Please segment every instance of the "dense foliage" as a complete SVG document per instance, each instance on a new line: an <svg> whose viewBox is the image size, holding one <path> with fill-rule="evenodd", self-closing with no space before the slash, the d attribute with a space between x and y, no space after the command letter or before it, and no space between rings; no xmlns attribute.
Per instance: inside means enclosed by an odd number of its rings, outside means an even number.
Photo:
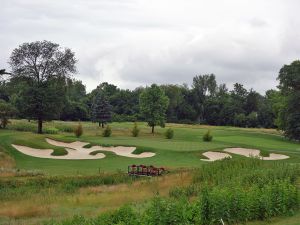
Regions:
<svg viewBox="0 0 300 225"><path fill-rule="evenodd" d="M165 94L162 88L155 84L152 84L151 87L148 87L141 93L139 102L140 106L140 111L145 120L152 129L152 133L154 133L154 127L158 125L159 125L164 128L165 122L165 114L169 103L169 99L168 98Z"/></svg>
<svg viewBox="0 0 300 225"><path fill-rule="evenodd" d="M300 140L300 61L295 61L289 65L285 65L280 71L278 78L280 82L279 88L282 94L283 98L283 103L284 107L282 107L280 113L279 117L280 123L280 128L284 130L285 134L288 138L293 139Z"/></svg>
<svg viewBox="0 0 300 225"><path fill-rule="evenodd" d="M9 61L12 71L11 75L12 81L23 87L19 91L19 101L16 102L23 116L30 119L36 119L39 121L38 126L38 133L42 133L42 124L44 120L53 119L60 114L63 104L65 93L65 81L72 73L76 72L76 60L73 52L67 48L63 49L57 44L47 41L35 41L37 42L25 43L14 49L11 55Z"/></svg>
<svg viewBox="0 0 300 225"><path fill-rule="evenodd" d="M97 93L93 100L91 115L92 121L97 122L99 123L99 127L101 125L103 129L105 123L109 122L111 119L111 114L110 105L107 98L103 93L99 92L100 93Z"/></svg>
<svg viewBox="0 0 300 225"><path fill-rule="evenodd" d="M15 110L13 106L9 103L5 101L0 99L0 128L6 128L9 122L9 118L15 113Z"/></svg>
<svg viewBox="0 0 300 225"><path fill-rule="evenodd" d="M193 87L191 88L186 85L164 85L158 86L163 90L165 95L169 98L169 103L166 109L166 117L164 118L167 122L184 123L198 123L214 125L234 125L244 127L276 127L279 123L278 118L283 105L280 91L271 90L266 92L265 97L252 90L248 91L240 84L235 84L233 91L228 91L225 85L218 85L214 93L205 97L203 101L201 97L203 109L199 104ZM60 83L63 85L62 90L59 94L64 97L61 106L56 108L62 108L61 113L52 113L53 118L64 120L94 120L93 107L97 95L102 95L107 103L105 107L110 110L106 110L106 121L110 120L109 111L111 114L111 120L116 122L133 121L141 121L146 120L144 113L141 112L139 103L140 95L146 88L139 88L132 90L126 90L120 89L111 84L103 83L90 93L86 94L85 86L79 81L68 79L67 83ZM23 96L27 91L20 81L12 80L9 82L0 83L0 98L10 103L18 109L17 117L24 118L28 118L24 112Z"/></svg>

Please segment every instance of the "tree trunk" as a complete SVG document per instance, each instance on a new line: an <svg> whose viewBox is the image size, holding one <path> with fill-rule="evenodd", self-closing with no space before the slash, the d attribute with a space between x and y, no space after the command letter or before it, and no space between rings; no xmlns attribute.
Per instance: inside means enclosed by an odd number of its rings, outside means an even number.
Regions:
<svg viewBox="0 0 300 225"><path fill-rule="evenodd" d="M104 128L104 122L102 122L102 128Z"/></svg>
<svg viewBox="0 0 300 225"><path fill-rule="evenodd" d="M152 134L154 134L154 126L152 126Z"/></svg>
<svg viewBox="0 0 300 225"><path fill-rule="evenodd" d="M101 122L99 122L99 128L101 126Z"/></svg>
<svg viewBox="0 0 300 225"><path fill-rule="evenodd" d="M38 134L42 134L42 129L43 123L42 125L43 121L40 117L38 120Z"/></svg>

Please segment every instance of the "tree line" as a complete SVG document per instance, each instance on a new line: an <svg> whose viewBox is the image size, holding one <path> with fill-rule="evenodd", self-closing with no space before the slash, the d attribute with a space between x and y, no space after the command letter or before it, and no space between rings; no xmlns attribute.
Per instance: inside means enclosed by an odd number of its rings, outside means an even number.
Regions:
<svg viewBox="0 0 300 225"><path fill-rule="evenodd" d="M0 112L2 128L8 117L13 116L19 118L34 119L38 121L38 132L42 133L42 121L56 119L64 120L87 121L91 120L97 122L103 127L106 122L115 121L146 121L153 131L156 125L164 126L165 122L184 123L195 123L226 126L277 128L283 130L288 138L300 140L300 61L295 61L288 65L284 65L279 72L278 78L279 84L277 90L268 90L262 95L253 89L247 90L241 83L235 83L232 90L228 89L225 84L217 84L215 74L198 75L193 78L191 87L185 84L172 84L158 85L154 84L149 87L138 87L133 90L123 89L106 82L100 84L88 94L86 88L80 80L75 80L72 75L76 72L76 66L77 60L74 52L67 48L62 48L57 44L47 41L39 41L30 43L25 43L14 49L9 60L11 71L0 70L3 78L0 82Z"/></svg>

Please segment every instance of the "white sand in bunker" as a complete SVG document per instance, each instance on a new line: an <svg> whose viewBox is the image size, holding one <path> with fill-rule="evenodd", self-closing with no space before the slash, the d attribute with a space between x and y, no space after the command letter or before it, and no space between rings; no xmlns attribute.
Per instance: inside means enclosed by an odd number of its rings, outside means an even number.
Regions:
<svg viewBox="0 0 300 225"><path fill-rule="evenodd" d="M257 157L263 160L280 160L287 159L290 157L282 154L270 153L268 157L266 157L260 156L260 150L255 149L239 148L227 148L223 150L226 152L236 154L248 157Z"/></svg>
<svg viewBox="0 0 300 225"><path fill-rule="evenodd" d="M89 143L77 141L76 142L68 143L57 141L50 139L46 138L46 140L49 144L62 147L71 148L77 150L81 150L85 151L87 150L91 152L96 151L106 151L113 152L117 155L126 157L137 158L145 158L152 157L156 154L155 153L149 152L145 152L138 154L133 154L132 152L136 150L136 147L131 147L119 146L113 147L115 146L107 147L99 146L97 145L90 148L84 148L85 145L89 144Z"/></svg>
<svg viewBox="0 0 300 225"><path fill-rule="evenodd" d="M93 155L89 154L96 151L106 151L113 152L117 155L126 157L137 158L142 158L153 157L156 153L148 152L144 152L140 154L135 154L131 153L137 148L135 147L126 147L122 146L112 147L94 146L90 148L84 148L85 145L90 144L86 142L75 141L77 142L68 143L57 141L50 139L46 138L46 140L49 144L60 147L64 147L68 153L67 155L59 156L50 155L53 153L53 149L37 149L29 147L18 145L11 145L16 149L24 154L29 155L35 157L43 158L62 159L70 159L74 160L85 159L101 159L105 157L105 153L98 153Z"/></svg>
<svg viewBox="0 0 300 225"><path fill-rule="evenodd" d="M51 155L53 151L52 149L37 149L29 147L17 145L12 145L13 147L24 154L31 156L40 158L59 159L81 160L84 159L101 159L105 157L106 156L102 153L99 153L95 155L89 155L91 154L89 153L93 151L86 151L77 150L66 148L66 150L68 153L67 155L57 156Z"/></svg>
<svg viewBox="0 0 300 225"><path fill-rule="evenodd" d="M232 158L231 155L230 155L226 153L216 152L209 151L202 154L203 155L209 159L200 159L203 161L214 161L221 160L227 158Z"/></svg>

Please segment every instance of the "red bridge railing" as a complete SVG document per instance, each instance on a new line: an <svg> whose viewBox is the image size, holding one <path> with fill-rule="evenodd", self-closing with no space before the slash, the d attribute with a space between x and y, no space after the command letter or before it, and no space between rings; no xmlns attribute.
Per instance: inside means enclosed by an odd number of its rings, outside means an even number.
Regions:
<svg viewBox="0 0 300 225"><path fill-rule="evenodd" d="M166 169L162 167L158 168L151 165L150 166L142 165L129 165L128 168L128 173L129 175L138 176L159 176L166 172Z"/></svg>

